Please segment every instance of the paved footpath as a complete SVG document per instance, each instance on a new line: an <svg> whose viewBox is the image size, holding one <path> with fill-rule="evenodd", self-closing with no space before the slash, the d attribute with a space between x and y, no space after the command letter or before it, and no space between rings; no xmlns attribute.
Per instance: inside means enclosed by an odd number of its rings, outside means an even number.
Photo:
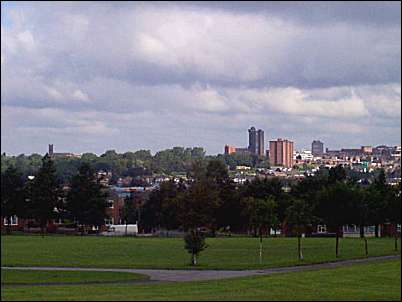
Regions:
<svg viewBox="0 0 402 302"><path fill-rule="evenodd" d="M371 257L358 259L344 260L315 264L276 268L263 269L257 270L177 270L155 269L143 269L95 268L65 267L1 267L1 269L26 270L39 270L88 271L111 272L137 273L146 275L150 277L150 281L174 282L181 281L189 281L212 280L247 276L268 275L278 273L297 272L301 271L314 270L328 268L333 268L360 263L366 263L376 261L381 261L395 259L400 259L400 255L387 256Z"/></svg>

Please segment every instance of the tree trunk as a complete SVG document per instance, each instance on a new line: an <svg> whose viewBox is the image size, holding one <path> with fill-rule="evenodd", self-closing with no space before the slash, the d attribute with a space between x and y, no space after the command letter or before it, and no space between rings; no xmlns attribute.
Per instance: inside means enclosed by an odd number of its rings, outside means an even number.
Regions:
<svg viewBox="0 0 402 302"><path fill-rule="evenodd" d="M11 216L8 216L7 219L7 224L8 222L7 226L6 231L9 236L11 233Z"/></svg>
<svg viewBox="0 0 402 302"><path fill-rule="evenodd" d="M339 256L339 240L340 230L339 232L340 227L337 227L336 234L336 258L340 257Z"/></svg>
<svg viewBox="0 0 402 302"><path fill-rule="evenodd" d="M360 226L360 238L364 238L365 234L364 233L364 226Z"/></svg>
<svg viewBox="0 0 402 302"><path fill-rule="evenodd" d="M375 226L375 237L378 238L379 236L379 226L377 223Z"/></svg>
<svg viewBox="0 0 402 302"><path fill-rule="evenodd" d="M128 232L127 233L128 224L127 226L127 222L126 220L125 231L125 236L127 236Z"/></svg>
<svg viewBox="0 0 402 302"><path fill-rule="evenodd" d="M368 244L367 239L364 235L363 240L364 238L365 248L365 256L368 257Z"/></svg>
<svg viewBox="0 0 402 302"><path fill-rule="evenodd" d="M395 224L394 237L395 241L394 239L394 250L397 251L398 251L398 242L397 244L398 240L397 225L398 224Z"/></svg>
<svg viewBox="0 0 402 302"><path fill-rule="evenodd" d="M303 259L302 249L301 244L301 234L298 234L298 253L299 261L302 261Z"/></svg>
<svg viewBox="0 0 402 302"><path fill-rule="evenodd" d="M44 237L44 225L42 221L41 223L41 235L43 239Z"/></svg>
<svg viewBox="0 0 402 302"><path fill-rule="evenodd" d="M263 247L262 240L262 230L260 227L260 244L259 259L261 265L262 263L262 251Z"/></svg>
<svg viewBox="0 0 402 302"><path fill-rule="evenodd" d="M193 266L197 264L196 254L194 252L192 255L191 263Z"/></svg>
<svg viewBox="0 0 402 302"><path fill-rule="evenodd" d="M257 228L253 228L253 237L257 237Z"/></svg>

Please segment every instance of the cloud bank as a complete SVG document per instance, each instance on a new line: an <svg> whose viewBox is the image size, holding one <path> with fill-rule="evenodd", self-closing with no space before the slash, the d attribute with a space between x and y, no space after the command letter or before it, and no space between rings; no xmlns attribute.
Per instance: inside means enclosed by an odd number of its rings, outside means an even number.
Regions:
<svg viewBox="0 0 402 302"><path fill-rule="evenodd" d="M313 139L321 139L331 148L372 144L400 144L401 126L401 48L400 3L377 2L371 3L280 3L187 3L84 3L62 2L21 3L9 6L2 2L2 10L8 21L1 24L1 127L2 151L14 153L46 152L47 143L54 143L58 151L91 152L101 153L108 149L123 151L144 148L155 151L177 145L204 146L210 154L221 152L225 143L242 146L247 144L247 128L252 125L265 130L266 140L281 137L293 138L298 148L307 148Z"/></svg>

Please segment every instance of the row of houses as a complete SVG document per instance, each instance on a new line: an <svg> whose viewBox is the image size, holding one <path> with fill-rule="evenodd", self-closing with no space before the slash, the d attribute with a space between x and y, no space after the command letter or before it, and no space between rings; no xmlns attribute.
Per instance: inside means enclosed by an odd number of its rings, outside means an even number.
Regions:
<svg viewBox="0 0 402 302"><path fill-rule="evenodd" d="M124 224L124 222L121 218L121 209L124 203L124 199L117 199L112 201L107 210L107 214L109 218L105 218L105 223L100 230L96 229L92 229L95 231L107 231L110 226ZM13 215L10 222L10 227L12 231L19 231L36 233L40 231L39 226L35 220L29 219L21 219ZM47 226L47 233L61 233L65 234L72 233L78 233L80 230L72 226L68 226L65 221L59 220L50 220ZM378 232L378 237L388 237L401 236L401 225L387 223L379 225ZM304 236L311 237L330 237L335 236L335 231L324 225L318 225L308 230L307 230ZM360 237L360 230L359 226L353 225L347 225L342 227L340 235L342 237ZM279 230L270 230L271 235L278 234L276 235L290 236L294 235L286 226ZM375 237L375 226L368 226L364 228L364 233L366 237ZM6 218L2 217L1 228L3 231L8 225ZM144 201L140 198L135 201L140 204Z"/></svg>
<svg viewBox="0 0 402 302"><path fill-rule="evenodd" d="M106 213L105 224L101 227L100 231L106 231L110 225L123 224L124 222L122 218L122 209L127 198L137 206L141 206L147 198L147 195L156 187L125 187L111 186L109 189L108 206L106 209ZM6 218L2 216L1 219L1 228L2 232L8 226L12 231L35 232L39 232L40 230L38 221L34 219L26 219L15 216L11 217L10 227ZM48 222L47 227L47 232L52 233L75 233L79 231L75 226L75 224L63 219L53 219Z"/></svg>

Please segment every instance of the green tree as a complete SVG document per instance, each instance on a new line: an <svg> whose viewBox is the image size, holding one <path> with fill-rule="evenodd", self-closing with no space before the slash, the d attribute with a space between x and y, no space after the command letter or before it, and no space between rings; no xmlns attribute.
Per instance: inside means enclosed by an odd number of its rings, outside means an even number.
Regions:
<svg viewBox="0 0 402 302"><path fill-rule="evenodd" d="M331 184L333 184L337 182L342 182L346 180L347 176L346 177L346 172L342 165L337 165L336 167L332 167L329 171L328 182Z"/></svg>
<svg viewBox="0 0 402 302"><path fill-rule="evenodd" d="M197 182L192 184L188 190L183 192L177 196L179 209L179 221L184 230L194 230L201 227L207 227L213 230L216 228L216 212L221 203L219 193L210 182Z"/></svg>
<svg viewBox="0 0 402 302"><path fill-rule="evenodd" d="M7 234L11 234L11 218L15 215L21 217L24 210L24 186L21 173L19 173L17 169L10 165L1 176L1 213L3 217L6 217L7 223Z"/></svg>
<svg viewBox="0 0 402 302"><path fill-rule="evenodd" d="M307 228L311 226L314 220L312 209L308 203L304 200L300 199L294 199L291 204L287 210L287 222L291 230L297 234L298 242L298 255L299 261L303 260L301 241L302 234L306 232Z"/></svg>
<svg viewBox="0 0 402 302"><path fill-rule="evenodd" d="M281 225L282 225L286 216L286 210L289 204L289 198L288 194L284 192L283 187L283 183L277 178L265 179L261 179L257 178L250 182L246 184L242 189L242 196L246 197L250 196L255 198L264 199L270 196L273 197L277 204L277 215L278 217L276 225L273 225L275 230Z"/></svg>
<svg viewBox="0 0 402 302"><path fill-rule="evenodd" d="M78 173L72 177L70 190L67 195L67 201L66 206L67 210L73 219L83 226L83 232L85 232L87 226L94 226L99 227L104 224L104 219L106 218L107 194L102 186L99 182L89 164L83 163L79 168Z"/></svg>
<svg viewBox="0 0 402 302"><path fill-rule="evenodd" d="M259 255L260 264L262 263L263 243L263 230L265 229L269 235L269 233L271 226L277 223L277 215L276 211L277 207L277 204L273 198L270 196L264 199L256 199L252 197L249 197L244 200L245 208L247 215L249 219L249 225L256 230L258 230L260 242Z"/></svg>
<svg viewBox="0 0 402 302"><path fill-rule="evenodd" d="M40 222L41 231L43 236L47 224L55 215L55 210L59 203L59 199L61 195L61 191L57 179L54 163L47 153L42 160L42 166L33 181L30 199L31 201L31 215Z"/></svg>
<svg viewBox="0 0 402 302"><path fill-rule="evenodd" d="M225 164L225 163L220 160L212 160L210 161L209 161L207 166L206 169L206 176L209 180L218 185L221 185L228 182L229 181L229 177L227 168Z"/></svg>
<svg viewBox="0 0 402 302"><path fill-rule="evenodd" d="M95 163L97 161L98 157L96 154L92 153L84 153L83 155L82 153L81 160L82 162L93 163Z"/></svg>
<svg viewBox="0 0 402 302"><path fill-rule="evenodd" d="M225 228L225 230L231 232L232 230L237 231L244 230L244 226L247 225L247 219L243 211L243 206L241 200L241 195L235 184L231 182L227 182L229 183L224 184L219 187L219 194L221 202L218 209L216 213L217 217L217 228Z"/></svg>
<svg viewBox="0 0 402 302"><path fill-rule="evenodd" d="M196 264L196 258L199 253L207 247L205 244L205 240L199 229L202 227L206 227L212 230L216 230L216 215L215 213L219 206L220 202L219 192L213 188L209 182L202 181L193 183L187 191L182 191L175 199L178 209L180 223L183 229L188 232L184 239L185 241L185 247L192 256L192 265Z"/></svg>
<svg viewBox="0 0 402 302"><path fill-rule="evenodd" d="M206 250L207 246L205 242L205 237L200 231L192 229L186 234L184 238L185 244L185 248L191 255L191 265L197 265L197 258L201 251Z"/></svg>
<svg viewBox="0 0 402 302"><path fill-rule="evenodd" d="M121 217L123 220L126 226L125 230L125 234L127 237L127 225L131 223L135 223L138 219L138 210L135 204L133 199L126 197L124 201L124 204L121 210Z"/></svg>
<svg viewBox="0 0 402 302"><path fill-rule="evenodd" d="M187 177L196 181L202 181L206 179L206 161L202 159L196 159L191 162L190 167L187 172Z"/></svg>
<svg viewBox="0 0 402 302"><path fill-rule="evenodd" d="M369 199L370 207L370 220L375 227L375 237L379 238L379 225L385 221L387 202L390 190L389 186L386 182L386 178L385 173L383 169L381 169L379 175L369 187L369 193L370 201Z"/></svg>
<svg viewBox="0 0 402 302"><path fill-rule="evenodd" d="M336 233L336 257L339 257L339 240L341 233L342 226L353 223L353 201L355 197L352 189L349 184L342 182L337 182L326 187L319 192L317 197L318 201L318 215L328 227L334 229Z"/></svg>
<svg viewBox="0 0 402 302"><path fill-rule="evenodd" d="M142 223L145 228L149 231L162 228L160 227L168 228L169 230L171 226L175 226L179 224L178 219L178 210L170 211L172 208L170 205L172 204L171 200L173 200L178 194L184 190L182 186L177 184L173 181L168 181L160 184L159 188L151 192L148 199L144 204L141 209L142 217ZM171 215L166 215L167 212L171 213Z"/></svg>
<svg viewBox="0 0 402 302"><path fill-rule="evenodd" d="M359 226L360 230L360 237L364 240L365 246L365 252L366 258L368 255L368 244L366 236L365 238L365 233L364 228L370 225L370 212L369 191L363 188L353 187L354 192L350 195L353 196L352 201L352 206L354 210L354 218L355 224Z"/></svg>
<svg viewBox="0 0 402 302"><path fill-rule="evenodd" d="M397 251L398 249L398 238L397 225L402 223L401 222L401 187L402 183L400 182L399 181L399 185L392 189L389 196L387 210L387 217L390 223L391 222L394 226L394 250Z"/></svg>

